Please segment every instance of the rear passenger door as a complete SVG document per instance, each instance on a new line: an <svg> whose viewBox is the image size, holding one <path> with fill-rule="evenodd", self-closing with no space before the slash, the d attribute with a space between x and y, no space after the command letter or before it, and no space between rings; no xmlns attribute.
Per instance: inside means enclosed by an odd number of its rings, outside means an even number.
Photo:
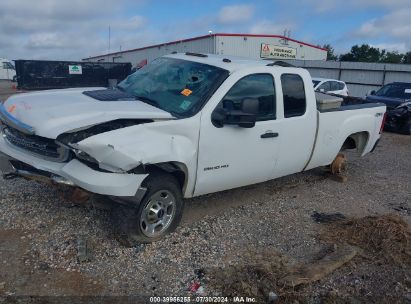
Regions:
<svg viewBox="0 0 411 304"><path fill-rule="evenodd" d="M282 97L279 101L283 105L278 107L281 111L278 115L278 119L279 123L276 129L281 139L281 143L279 147L278 158L273 178L282 176L302 171L308 162L312 151L315 139L317 123L317 111L315 103L315 96L311 86L311 81L309 75L304 75L304 72L295 70L295 72L283 72L278 75L279 89L282 93Z"/></svg>

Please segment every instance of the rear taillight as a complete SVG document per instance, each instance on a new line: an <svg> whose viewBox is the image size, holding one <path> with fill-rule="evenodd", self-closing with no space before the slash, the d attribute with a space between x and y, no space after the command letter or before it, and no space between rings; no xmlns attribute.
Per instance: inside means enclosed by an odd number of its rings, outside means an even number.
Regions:
<svg viewBox="0 0 411 304"><path fill-rule="evenodd" d="M387 113L385 112L383 117L381 125L379 134L383 133L382 132L386 121Z"/></svg>

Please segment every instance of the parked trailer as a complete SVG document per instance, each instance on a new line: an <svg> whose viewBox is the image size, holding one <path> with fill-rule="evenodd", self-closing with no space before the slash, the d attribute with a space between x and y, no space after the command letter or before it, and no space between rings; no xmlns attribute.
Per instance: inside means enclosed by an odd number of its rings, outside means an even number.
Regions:
<svg viewBox="0 0 411 304"><path fill-rule="evenodd" d="M107 87L111 83L119 82L127 77L131 71L131 63L110 63L88 62L60 61L28 60L15 60L16 71L17 75L18 89L29 90L54 89L80 87Z"/></svg>

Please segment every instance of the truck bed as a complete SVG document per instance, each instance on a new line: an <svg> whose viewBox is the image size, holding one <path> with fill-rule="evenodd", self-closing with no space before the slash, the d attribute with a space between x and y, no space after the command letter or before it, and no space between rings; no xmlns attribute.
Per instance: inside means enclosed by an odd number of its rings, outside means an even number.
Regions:
<svg viewBox="0 0 411 304"><path fill-rule="evenodd" d="M348 137L353 134L361 133L364 140L360 143L358 148L362 155L364 155L372 150L376 142L380 136L380 130L386 107L383 103L370 103L363 99L352 97L348 97L343 100L339 106L331 107L327 109L318 109L317 114L317 120L318 122L315 143L309 163L305 169L311 169L320 166L328 165L333 161L333 157L338 154L343 144Z"/></svg>
<svg viewBox="0 0 411 304"><path fill-rule="evenodd" d="M320 93L316 92L317 110L321 113L330 112L351 110L355 110L365 108L371 108L375 107L386 106L382 103L378 103L370 102L365 99L356 97L347 96L343 96L335 94L331 94L327 93L328 94Z"/></svg>

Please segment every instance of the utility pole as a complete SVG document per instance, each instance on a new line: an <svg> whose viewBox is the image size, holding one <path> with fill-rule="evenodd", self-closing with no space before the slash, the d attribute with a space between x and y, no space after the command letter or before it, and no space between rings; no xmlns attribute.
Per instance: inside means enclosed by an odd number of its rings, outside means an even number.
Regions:
<svg viewBox="0 0 411 304"><path fill-rule="evenodd" d="M111 46L111 29L109 24L108 33L108 51L110 54Z"/></svg>

